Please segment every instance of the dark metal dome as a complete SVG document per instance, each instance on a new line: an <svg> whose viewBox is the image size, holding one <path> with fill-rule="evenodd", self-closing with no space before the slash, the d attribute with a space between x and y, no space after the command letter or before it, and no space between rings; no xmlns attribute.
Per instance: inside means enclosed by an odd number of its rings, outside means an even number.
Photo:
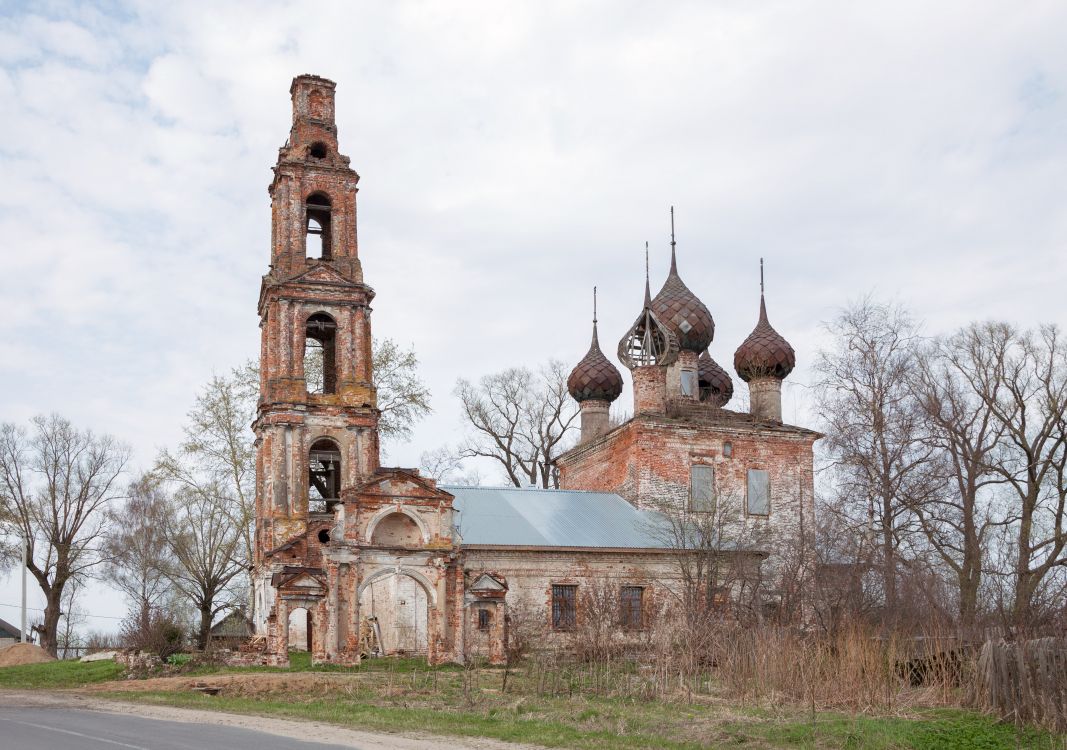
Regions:
<svg viewBox="0 0 1067 750"><path fill-rule="evenodd" d="M734 359L734 367L741 379L747 382L756 378L773 377L782 380L794 369L796 362L795 350L770 324L767 315L764 297L761 292L759 320L754 330L735 352Z"/></svg>
<svg viewBox="0 0 1067 750"><path fill-rule="evenodd" d="M623 380L620 372L605 356L600 349L598 340L596 322L594 321L592 341L589 350L583 359L577 364L568 377L567 385L570 395L578 402L592 399L613 401L621 394L623 387Z"/></svg>
<svg viewBox="0 0 1067 750"><path fill-rule="evenodd" d="M670 272L663 286L652 301L652 309L663 323L670 329L677 339L681 350L700 352L706 349L713 340L715 326L713 318L709 310L693 292L685 285L678 274L674 244L672 239L672 252Z"/></svg>
<svg viewBox="0 0 1067 750"><path fill-rule="evenodd" d="M710 356L709 352L705 350L698 359L698 376L700 401L708 402L720 407L724 406L733 396L733 383L727 372Z"/></svg>

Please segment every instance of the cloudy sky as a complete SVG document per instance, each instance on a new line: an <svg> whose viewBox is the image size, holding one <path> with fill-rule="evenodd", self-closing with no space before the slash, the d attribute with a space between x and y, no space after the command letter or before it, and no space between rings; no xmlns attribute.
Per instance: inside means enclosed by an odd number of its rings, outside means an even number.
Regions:
<svg viewBox="0 0 1067 750"><path fill-rule="evenodd" d="M670 262L668 207L676 205L681 276L711 309L718 326L711 354L725 364L756 321L759 257L766 257L770 320L796 347L800 364L786 393L785 416L804 422L804 386L824 321L849 300L868 293L907 304L934 334L980 318L1066 324L1067 6L1060 2L545 2L511 3L196 2L6 3L0 11L0 420L21 422L50 410L129 442L143 468L161 446L174 445L193 395L206 379L258 354L257 293L270 256L267 183L290 124L289 82L299 72L335 79L340 146L360 175L360 251L366 279L376 290L374 332L416 347L436 408L409 444L388 446L388 461L413 466L421 452L460 438L453 383L513 365L579 359L588 345L591 286L600 288L601 339L609 353L639 309L646 239L651 243L653 292ZM97 615L122 615L118 599L100 595L89 606ZM0 605L18 601L13 576L0 583Z"/></svg>

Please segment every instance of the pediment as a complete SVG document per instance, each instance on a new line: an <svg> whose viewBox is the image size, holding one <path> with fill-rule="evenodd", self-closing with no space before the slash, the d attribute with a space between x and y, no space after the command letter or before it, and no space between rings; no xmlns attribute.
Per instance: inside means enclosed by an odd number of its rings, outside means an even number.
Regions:
<svg viewBox="0 0 1067 750"><path fill-rule="evenodd" d="M508 587L503 581L492 575L487 573L482 573L474 582L470 587L471 592L500 592L507 591Z"/></svg>
<svg viewBox="0 0 1067 750"><path fill-rule="evenodd" d="M283 588L287 590L296 590L319 589L325 587L322 582L310 575L303 575L288 581L283 584Z"/></svg>
<svg viewBox="0 0 1067 750"><path fill-rule="evenodd" d="M317 568L294 568L287 567L272 577L271 585L284 594L302 596L320 596L326 594L325 572Z"/></svg>
<svg viewBox="0 0 1067 750"><path fill-rule="evenodd" d="M432 480L421 476L412 470L396 468L382 469L362 484L354 488L355 493L361 495L372 495L388 498L400 498L430 500L450 500L454 497L449 493L436 487Z"/></svg>
<svg viewBox="0 0 1067 750"><path fill-rule="evenodd" d="M313 283L340 284L350 285L354 282L342 274L331 265L323 264L315 264L307 270L289 280L290 282Z"/></svg>

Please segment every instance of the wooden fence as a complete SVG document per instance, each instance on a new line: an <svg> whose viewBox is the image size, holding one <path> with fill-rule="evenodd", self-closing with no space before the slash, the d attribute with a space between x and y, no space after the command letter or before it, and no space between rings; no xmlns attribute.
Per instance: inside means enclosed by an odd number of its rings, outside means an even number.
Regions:
<svg viewBox="0 0 1067 750"><path fill-rule="evenodd" d="M974 698L977 705L1000 716L1003 720L1036 724L1058 732L1067 732L1067 638L1048 637L1015 642L988 641L982 648L979 656Z"/></svg>

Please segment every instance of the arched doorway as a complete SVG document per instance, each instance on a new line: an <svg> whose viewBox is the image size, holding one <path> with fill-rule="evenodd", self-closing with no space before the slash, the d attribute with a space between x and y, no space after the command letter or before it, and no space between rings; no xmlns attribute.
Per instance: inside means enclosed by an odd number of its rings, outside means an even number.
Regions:
<svg viewBox="0 0 1067 750"><path fill-rule="evenodd" d="M403 654L426 654L428 642L428 596L422 585L413 577L400 573L394 573L374 580L364 588L360 596L360 618L376 618L379 628L383 650L386 655Z"/></svg>
<svg viewBox="0 0 1067 750"><path fill-rule="evenodd" d="M311 651L313 646L313 622L312 615L309 609L302 607L290 611L288 623L288 646L290 651Z"/></svg>

